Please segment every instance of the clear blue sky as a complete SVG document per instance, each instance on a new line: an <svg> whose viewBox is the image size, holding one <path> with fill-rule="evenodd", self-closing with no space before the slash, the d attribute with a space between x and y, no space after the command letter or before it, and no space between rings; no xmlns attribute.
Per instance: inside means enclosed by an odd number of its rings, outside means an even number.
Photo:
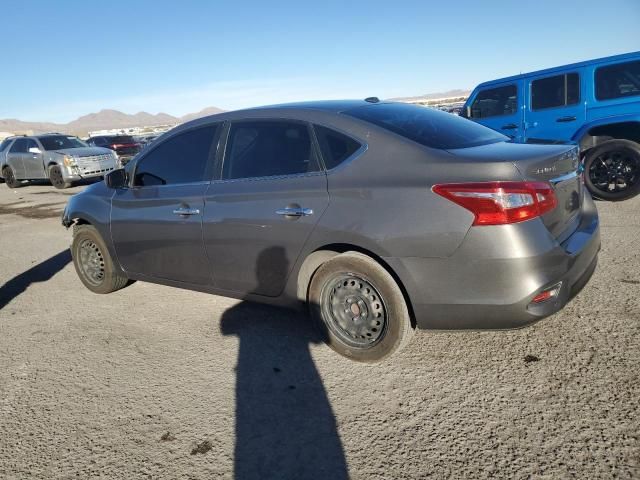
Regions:
<svg viewBox="0 0 640 480"><path fill-rule="evenodd" d="M463 0L429 1L269 0L183 1L61 1L2 0L0 23L2 65L0 69L0 118L65 122L87 113L110 107L132 114L141 110L179 115L213 105L226 109L305 99L409 96L458 88L470 88L484 80L607 55L640 50L640 0L585 0L487 1Z"/></svg>

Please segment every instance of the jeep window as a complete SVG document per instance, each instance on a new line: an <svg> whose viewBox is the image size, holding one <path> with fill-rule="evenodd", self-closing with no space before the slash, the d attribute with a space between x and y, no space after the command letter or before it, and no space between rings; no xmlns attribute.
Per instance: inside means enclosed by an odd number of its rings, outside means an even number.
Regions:
<svg viewBox="0 0 640 480"><path fill-rule="evenodd" d="M598 68L595 73L596 98L599 100L605 100L640 95L640 61L634 61L632 62L622 63Z"/></svg>
<svg viewBox="0 0 640 480"><path fill-rule="evenodd" d="M232 124L230 130L226 156L223 167L223 179L233 179L301 174L320 170L318 164L311 141L307 124L282 121L244 121Z"/></svg>
<svg viewBox="0 0 640 480"><path fill-rule="evenodd" d="M471 105L471 118L477 119L497 116L510 115L516 113L518 108L517 95L517 86L514 84L480 91Z"/></svg>
<svg viewBox="0 0 640 480"><path fill-rule="evenodd" d="M340 133L325 127L316 125L314 128L326 169L332 169L348 158L361 147L360 143L349 137Z"/></svg>
<svg viewBox="0 0 640 480"><path fill-rule="evenodd" d="M10 153L26 153L27 151L27 140L24 138L18 138L13 144L10 150Z"/></svg>
<svg viewBox="0 0 640 480"><path fill-rule="evenodd" d="M571 105L579 103L580 98L579 87L579 77L578 73L571 73L535 80L531 84L531 106L532 110L538 110Z"/></svg>
<svg viewBox="0 0 640 480"><path fill-rule="evenodd" d="M180 184L204 181L206 169L211 155L216 135L217 125L212 125L183 132L159 144L139 161L137 165L134 180L134 186L146 186Z"/></svg>
<svg viewBox="0 0 640 480"><path fill-rule="evenodd" d="M359 107L344 111L347 115L364 120L428 147L440 149L455 149L476 146L508 140L509 138L482 125L448 113L425 107L406 104L394 103L382 104Z"/></svg>
<svg viewBox="0 0 640 480"><path fill-rule="evenodd" d="M77 137L69 136L58 135L56 136L47 136L39 137L40 142L45 150L55 150L86 147L87 145L78 138Z"/></svg>

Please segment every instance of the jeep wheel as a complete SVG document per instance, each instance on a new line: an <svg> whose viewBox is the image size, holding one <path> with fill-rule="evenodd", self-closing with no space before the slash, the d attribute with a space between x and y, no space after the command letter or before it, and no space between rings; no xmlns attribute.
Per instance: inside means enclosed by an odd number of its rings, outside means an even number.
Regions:
<svg viewBox="0 0 640 480"><path fill-rule="evenodd" d="M371 258L356 252L348 252L336 256L321 265L313 276L309 290L309 304L312 315L324 338L330 347L340 354L351 359L362 362L373 363L381 361L398 351L409 341L413 333L409 312L403 295L398 285L390 274L380 265Z"/></svg>
<svg viewBox="0 0 640 480"><path fill-rule="evenodd" d="M9 188L17 188L21 186L22 182L16 179L13 171L11 167L5 166L2 171L3 178Z"/></svg>
<svg viewBox="0 0 640 480"><path fill-rule="evenodd" d="M59 189L63 189L67 188L71 186L71 182L66 182L64 179L61 168L56 165L52 165L54 166L49 167L49 179L51 183L55 188Z"/></svg>
<svg viewBox="0 0 640 480"><path fill-rule="evenodd" d="M90 290L95 293L104 294L113 292L127 286L129 280L120 274L116 270L105 243L95 228L90 225L75 225L74 230L71 251L75 269L82 283Z"/></svg>
<svg viewBox="0 0 640 480"><path fill-rule="evenodd" d="M626 200L640 193L640 144L627 140L612 140L604 143L587 151L585 162L585 184L593 196L604 200L617 201Z"/></svg>

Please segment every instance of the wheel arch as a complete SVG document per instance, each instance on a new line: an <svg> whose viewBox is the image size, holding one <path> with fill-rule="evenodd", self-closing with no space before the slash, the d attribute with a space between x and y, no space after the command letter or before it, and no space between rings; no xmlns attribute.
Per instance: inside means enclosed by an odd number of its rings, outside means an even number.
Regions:
<svg viewBox="0 0 640 480"><path fill-rule="evenodd" d="M640 143L640 115L628 115L623 117L601 119L585 125L574 135L573 140L578 143L582 152L613 139L624 139Z"/></svg>
<svg viewBox="0 0 640 480"><path fill-rule="evenodd" d="M379 255L372 251L353 244L343 243L335 243L322 246L307 255L298 271L297 282L297 296L298 300L306 304L308 300L309 287L314 274L323 263L338 255L349 251L361 253L375 261L385 269L394 279L401 291L408 309L411 321L412 327L416 328L416 321L411 301L406 288L400 277L394 269Z"/></svg>

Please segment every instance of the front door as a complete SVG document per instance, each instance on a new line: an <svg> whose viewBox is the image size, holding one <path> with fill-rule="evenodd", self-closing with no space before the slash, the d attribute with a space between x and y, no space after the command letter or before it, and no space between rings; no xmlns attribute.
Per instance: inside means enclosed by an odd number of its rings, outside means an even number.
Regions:
<svg viewBox="0 0 640 480"><path fill-rule="evenodd" d="M197 285L212 285L211 271L202 240L202 219L204 208L204 195L210 182L212 164L217 144L218 125L213 124L173 135L151 148L136 163L130 188L117 190L112 199L111 227L112 237L119 262L126 271L151 277Z"/></svg>
<svg viewBox="0 0 640 480"><path fill-rule="evenodd" d="M11 168L16 179L26 179L24 166L23 157L27 151L27 138L17 138L7 153L6 163Z"/></svg>
<svg viewBox="0 0 640 480"><path fill-rule="evenodd" d="M232 123L229 132L221 179L212 183L205 197L203 228L205 247L213 269L216 287L224 290L268 296L278 296L283 290L289 275L305 243L328 204L327 179L319 164L316 151L311 141L309 126L305 123L281 120L262 120Z"/></svg>
<svg viewBox="0 0 640 480"><path fill-rule="evenodd" d="M31 179L40 179L47 178L47 174L45 172L43 162L43 155L41 147L32 139L27 139L27 152L23 154L23 163L25 171L25 177ZM40 152L36 154L34 149L36 149Z"/></svg>
<svg viewBox="0 0 640 480"><path fill-rule="evenodd" d="M512 138L518 142L522 142L524 133L522 110L522 81L515 81L501 85L488 87L478 91L470 104L469 118Z"/></svg>
<svg viewBox="0 0 640 480"><path fill-rule="evenodd" d="M543 76L533 77L527 81L526 88L527 107L525 111L525 135L528 142L566 141L571 139L580 126L584 124L586 117L586 109L585 102L581 98L580 75L578 71L551 76Z"/></svg>

